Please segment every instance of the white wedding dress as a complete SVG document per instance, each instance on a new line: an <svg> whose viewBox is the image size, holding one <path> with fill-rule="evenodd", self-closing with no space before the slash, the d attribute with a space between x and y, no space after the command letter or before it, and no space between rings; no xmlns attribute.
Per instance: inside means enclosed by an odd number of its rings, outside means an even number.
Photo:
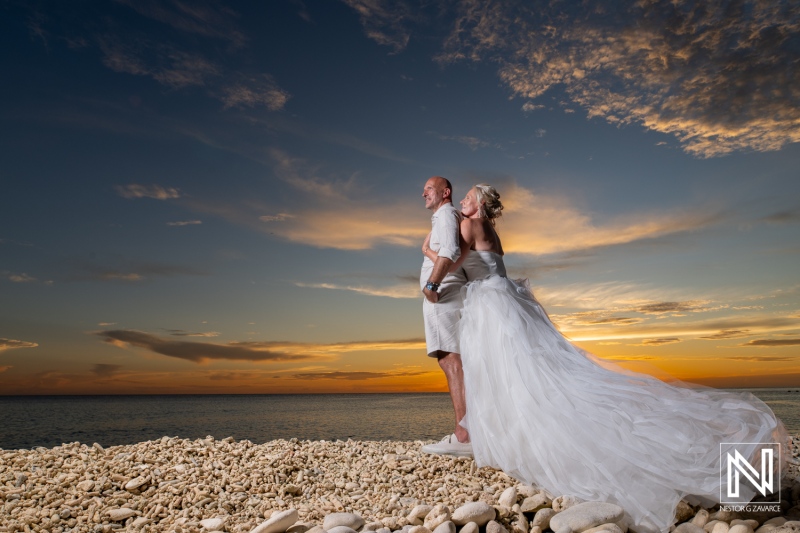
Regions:
<svg viewBox="0 0 800 533"><path fill-rule="evenodd" d="M629 516L632 530L639 532L666 532L675 520L675 508L683 497L694 503L720 502L720 489L726 482L720 474L721 443L752 443L747 450L738 448L754 464L761 443L779 442L785 447L789 442L786 430L768 406L749 393L736 393L680 383L668 383L647 375L636 373L594 356L573 345L556 328L525 282L508 280L501 255L473 250L463 264L470 282L464 289L464 305L461 323L461 347L468 411L462 423L469 431L477 465L498 468L517 479L546 490L553 496L569 494L586 501L607 501L621 506ZM743 487L740 495L748 502L755 492ZM791 455L791 447L780 450Z"/></svg>

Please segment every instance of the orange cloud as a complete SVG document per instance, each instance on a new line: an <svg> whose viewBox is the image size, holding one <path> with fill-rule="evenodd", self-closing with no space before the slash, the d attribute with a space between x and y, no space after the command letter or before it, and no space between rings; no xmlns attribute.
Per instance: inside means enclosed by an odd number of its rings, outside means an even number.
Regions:
<svg viewBox="0 0 800 533"><path fill-rule="evenodd" d="M12 339L4 338L0 338L0 351L19 348L31 348L39 346L37 343L33 342L23 341Z"/></svg>
<svg viewBox="0 0 800 533"><path fill-rule="evenodd" d="M501 192L505 208L503 217L498 224L505 252L540 255L624 244L694 230L718 222L722 216L706 209L693 212L681 211L659 214L648 213L627 215L603 224L598 224L584 211L571 204L568 199L536 194L532 191L516 185L508 185Z"/></svg>

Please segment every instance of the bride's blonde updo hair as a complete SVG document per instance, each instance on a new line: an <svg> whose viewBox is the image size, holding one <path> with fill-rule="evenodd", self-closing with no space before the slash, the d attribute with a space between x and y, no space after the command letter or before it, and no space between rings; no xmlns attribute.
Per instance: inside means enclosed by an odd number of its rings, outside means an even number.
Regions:
<svg viewBox="0 0 800 533"><path fill-rule="evenodd" d="M474 186L476 193L476 197L480 207L480 213L481 217L486 218L494 225L496 219L502 216L503 205L500 201L500 196L495 188L487 184L478 184Z"/></svg>

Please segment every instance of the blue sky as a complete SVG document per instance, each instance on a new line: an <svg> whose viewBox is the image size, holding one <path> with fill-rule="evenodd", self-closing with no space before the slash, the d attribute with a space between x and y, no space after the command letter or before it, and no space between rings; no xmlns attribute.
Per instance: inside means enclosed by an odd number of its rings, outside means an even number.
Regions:
<svg viewBox="0 0 800 533"><path fill-rule="evenodd" d="M499 225L512 275L527 278L563 332L597 355L716 385L799 384L800 304L798 297L800 122L800 9L791 2L623 3L591 6L560 2L383 2L376 0L191 3L168 1L0 2L5 83L0 85L3 194L0 202L0 385L5 393L292 392L443 390L442 374L424 354L417 278L429 216L419 194L429 175L450 177L459 200L474 182L492 183L508 207Z"/></svg>

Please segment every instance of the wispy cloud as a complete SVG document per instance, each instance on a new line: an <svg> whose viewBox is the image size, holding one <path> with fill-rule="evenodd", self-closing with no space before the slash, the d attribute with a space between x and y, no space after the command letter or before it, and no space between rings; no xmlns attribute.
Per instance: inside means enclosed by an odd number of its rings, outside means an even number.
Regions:
<svg viewBox="0 0 800 533"><path fill-rule="evenodd" d="M140 40L127 42L115 35L108 35L99 39L99 46L104 55L102 64L114 71L139 76L147 76L162 84L174 89L180 89L193 86L206 86L210 79L220 76L220 71L216 65L199 54L184 51L167 44Z"/></svg>
<svg viewBox="0 0 800 533"><path fill-rule="evenodd" d="M7 276L9 280L15 283L26 283L35 282L37 279L31 276L26 273L22 273L18 274L11 274Z"/></svg>
<svg viewBox="0 0 800 533"><path fill-rule="evenodd" d="M567 11L562 3L532 4L503 0L489 4L475 0L456 3L457 18L439 60L443 62L489 60L499 64L499 77L516 95L533 101L557 86L564 87L570 101L586 110L588 118L599 117L613 124L639 124L647 129L675 135L686 152L701 157L712 157L740 150L774 151L789 143L800 141L800 106L800 74L793 64L796 53L793 36L800 31L800 7L790 2L747 1L733 6L724 2L707 3L701 10L688 0L665 3L629 1L614 6L613 17L607 10L573 6Z"/></svg>
<svg viewBox="0 0 800 533"><path fill-rule="evenodd" d="M726 358L726 359L742 361L761 362L792 362L797 361L800 357L796 356L759 356L731 356Z"/></svg>
<svg viewBox="0 0 800 533"><path fill-rule="evenodd" d="M120 185L116 187L118 194L124 198L132 199L145 198L150 198L160 200L164 200L173 199L181 197L179 189L171 187L165 187L158 185L129 184L124 186Z"/></svg>
<svg viewBox="0 0 800 533"><path fill-rule="evenodd" d="M356 11L368 37L379 44L390 47L394 53L401 51L407 46L410 36L410 30L406 27L412 12L411 7L402 1L394 0L341 0Z"/></svg>
<svg viewBox="0 0 800 533"><path fill-rule="evenodd" d="M521 108L522 112L529 113L538 110L543 109L547 106L540 104L534 104L533 102L527 101L529 102L525 102Z"/></svg>
<svg viewBox="0 0 800 533"><path fill-rule="evenodd" d="M187 336L194 337L216 337L221 334L218 332L189 332L184 330L176 329L169 329L165 331L167 331L170 335L183 337Z"/></svg>
<svg viewBox="0 0 800 533"><path fill-rule="evenodd" d="M239 74L236 79L227 83L220 91L219 98L223 103L225 108L252 108L262 106L271 111L277 111L283 109L290 97L289 93L278 86L272 76L265 74L254 76Z"/></svg>
<svg viewBox="0 0 800 533"><path fill-rule="evenodd" d="M464 135L445 135L432 132L427 132L430 134L443 141L453 141L468 146L470 150L474 151L480 148L485 148L491 146L491 142L477 137Z"/></svg>
<svg viewBox="0 0 800 533"><path fill-rule="evenodd" d="M778 224L784 224L800 222L800 207L795 209L789 209L776 212L762 218L763 221Z"/></svg>
<svg viewBox="0 0 800 533"><path fill-rule="evenodd" d="M788 339L755 339L740 345L743 346L776 347L791 346L796 346L800 345L800 338L790 338Z"/></svg>
<svg viewBox="0 0 800 533"><path fill-rule="evenodd" d="M2 373L14 367L12 366L0 366L0 373Z"/></svg>
<svg viewBox="0 0 800 533"><path fill-rule="evenodd" d="M118 374L122 368L122 365L112 364L105 364L100 363L93 365L91 372L97 376L103 378L111 377Z"/></svg>
<svg viewBox="0 0 800 533"><path fill-rule="evenodd" d="M121 347L132 346L160 354L199 363L204 363L211 360L232 360L258 362L281 362L306 360L324 358L346 352L420 349L424 349L424 341L415 339L395 341L365 341L323 344L269 341L259 342L231 342L224 344L205 342L188 342L162 338L148 333L132 330L113 330L94 333L110 344Z"/></svg>
<svg viewBox="0 0 800 533"><path fill-rule="evenodd" d="M645 339L640 343L636 345L640 346L659 346L667 344L671 344L681 342L681 339L677 337L665 337L661 338L649 338Z"/></svg>
<svg viewBox="0 0 800 533"><path fill-rule="evenodd" d="M660 315L670 313L702 312L708 311L710 302L706 301L685 301L681 302L658 302L645 304L640 306L635 309L638 313Z"/></svg>
<svg viewBox="0 0 800 533"><path fill-rule="evenodd" d="M37 343L12 339L4 338L0 338L0 351L12 349L23 348L31 348L39 346Z"/></svg>
<svg viewBox="0 0 800 533"><path fill-rule="evenodd" d="M329 372L299 373L293 375L294 379L305 380L321 380L325 379L334 380L338 380L359 381L373 379L382 379L396 377L410 377L430 374L433 372L425 371L407 371L385 372L351 371L333 371Z"/></svg>
<svg viewBox="0 0 800 533"><path fill-rule="evenodd" d="M708 340L719 340L751 336L753 334L748 330L723 330L716 333L711 334L707 335L702 335L698 338Z"/></svg>
<svg viewBox="0 0 800 533"><path fill-rule="evenodd" d="M266 222L279 222L287 220L295 216L288 213L279 213L275 215L265 215L259 216L259 220Z"/></svg>
<svg viewBox="0 0 800 533"><path fill-rule="evenodd" d="M198 225L202 224L202 220L187 220L183 221L175 221L167 222L168 227L169 226L177 226Z"/></svg>
<svg viewBox="0 0 800 533"><path fill-rule="evenodd" d="M236 47L244 45L247 40L246 36L236 28L236 22L240 15L228 7L204 2L194 2L190 4L176 0L161 1L151 0L115 0L129 7L144 16L166 24L176 29L189 33L231 42Z"/></svg>
<svg viewBox="0 0 800 533"><path fill-rule="evenodd" d="M208 274L191 267L161 263L139 261L135 260L115 260L111 265L105 264L84 264L79 266L79 271L65 278L70 281L108 281L139 282L154 278L185 276L204 276Z"/></svg>
<svg viewBox="0 0 800 533"><path fill-rule="evenodd" d="M405 299L412 298L420 298L421 294L419 287L416 283L409 283L401 284L385 287L379 287L359 285L346 285L326 283L312 283L296 282L295 285L299 287L351 291L366 295Z"/></svg>

